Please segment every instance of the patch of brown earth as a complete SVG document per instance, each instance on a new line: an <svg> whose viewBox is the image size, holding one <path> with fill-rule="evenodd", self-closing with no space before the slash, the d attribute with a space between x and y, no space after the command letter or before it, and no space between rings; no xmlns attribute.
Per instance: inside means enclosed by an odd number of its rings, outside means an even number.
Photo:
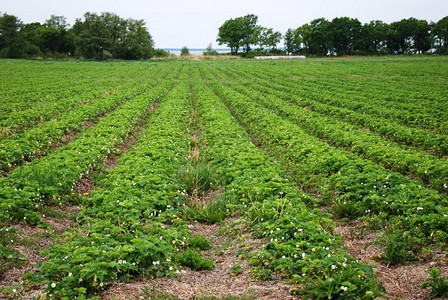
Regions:
<svg viewBox="0 0 448 300"><path fill-rule="evenodd" d="M383 253L383 246L375 244L368 246L365 250L365 246L374 241L383 233L370 231L359 235L359 227L357 221L346 224L341 224L336 229L336 233L344 237L344 244L348 249L348 253L354 257L365 263L376 266L375 271L379 276L379 282L386 288L385 296L389 299L400 299L404 300L429 299L430 289L421 289L420 284L430 276L425 271L433 267L437 267L446 276L448 273L448 268L447 253L437 251L433 251L431 260L427 261L421 261L409 262L405 265L389 266L374 259L378 257Z"/></svg>
<svg viewBox="0 0 448 300"><path fill-rule="evenodd" d="M151 280L140 280L133 283L116 283L107 291L99 295L103 299L123 299L145 297L144 289L150 289L152 293L167 293L183 299L191 299L195 297L221 297L231 296L247 297L253 299L273 300L280 299L295 299L289 292L291 287L283 283L283 280L275 280L260 282L251 278L247 261L236 254L240 252L249 253L257 251L264 245L264 241L251 238L248 232L239 224L239 229L242 233L238 235L232 234L233 230L228 230L224 227L225 233L219 233L223 225L209 225L194 223L190 228L193 235L198 234L209 239L213 247L210 251L204 251L203 255L214 260L216 264L214 269L209 271L195 271L185 268L177 274L175 278L164 277ZM237 271L230 269L235 266L240 266ZM236 220L228 220L228 224Z"/></svg>
<svg viewBox="0 0 448 300"><path fill-rule="evenodd" d="M40 251L47 249L56 242L59 240L55 237L65 231L74 223L67 218L71 215L75 215L79 210L79 208L74 206L69 206L64 208L56 207L52 207L50 208L58 213L67 215L63 218L58 219L46 217L42 220L55 229L51 231L26 224L17 224L10 226L17 229L17 237L16 235L17 244L14 248L14 250L27 258L26 264L21 266L16 267L9 270L5 273L3 280L0 280L0 289L11 286L20 284L22 276L28 273L37 271L36 265L47 260L47 257L40 255ZM35 296L41 293L41 291L30 291L23 299L31 299ZM0 293L0 299L8 299L8 293Z"/></svg>

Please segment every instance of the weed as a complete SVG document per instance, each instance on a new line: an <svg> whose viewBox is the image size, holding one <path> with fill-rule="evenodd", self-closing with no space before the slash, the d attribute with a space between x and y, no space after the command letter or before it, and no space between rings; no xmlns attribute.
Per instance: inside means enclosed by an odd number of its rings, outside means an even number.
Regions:
<svg viewBox="0 0 448 300"><path fill-rule="evenodd" d="M180 182L186 186L186 192L190 195L194 197L200 195L211 187L211 175L210 170L208 165L204 163L199 162L196 164L189 164L181 167L178 173L178 178Z"/></svg>
<svg viewBox="0 0 448 300"><path fill-rule="evenodd" d="M239 265L235 265L230 268L230 272L232 276L236 276L242 274L243 270L241 266L241 265L237 264Z"/></svg>
<svg viewBox="0 0 448 300"><path fill-rule="evenodd" d="M392 232L391 234L387 234L386 237L368 244L364 247L366 248L372 244L379 244L384 246L384 253L380 255L379 259L384 263L392 265L403 263L410 260L415 260L417 257L415 253L418 251L416 244L412 237L405 233L397 230Z"/></svg>
<svg viewBox="0 0 448 300"><path fill-rule="evenodd" d="M430 299L438 297L443 298L447 298L448 296L448 277L446 276L441 276L441 271L435 268L432 268L424 272L430 275L430 277L424 281L421 285L422 288L431 288L431 292L429 297Z"/></svg>
<svg viewBox="0 0 448 300"><path fill-rule="evenodd" d="M184 252L180 253L177 258L178 262L182 265L191 268L191 269L196 271L201 270L209 270L213 269L215 264L214 261L207 259L203 258L198 252L191 250L191 248L189 248Z"/></svg>
<svg viewBox="0 0 448 300"><path fill-rule="evenodd" d="M207 250L212 248L209 241L206 238L201 236L197 234L198 235L193 236L190 242L190 246L193 248L196 248L200 250Z"/></svg>
<svg viewBox="0 0 448 300"><path fill-rule="evenodd" d="M213 224L218 223L222 221L226 218L226 203L220 198L215 201L211 201L205 206L192 207L187 210L187 214L190 218L203 223L209 224Z"/></svg>

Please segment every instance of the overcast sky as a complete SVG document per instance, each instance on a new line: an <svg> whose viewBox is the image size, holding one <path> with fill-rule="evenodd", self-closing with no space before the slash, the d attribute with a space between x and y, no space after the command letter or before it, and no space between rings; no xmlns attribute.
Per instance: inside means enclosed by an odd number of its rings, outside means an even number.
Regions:
<svg viewBox="0 0 448 300"><path fill-rule="evenodd" d="M287 0L273 0L267 1L257 0L165 0L149 1L129 0L124 1L104 0L74 0L70 1L56 0L2 0L0 11L17 16L25 23L36 22L44 22L52 14L65 16L71 25L86 12L113 12L123 18L144 19L157 48L178 48L185 46L192 48L204 48L211 42L214 48L226 46L218 46L216 39L218 29L227 19L242 16L251 13L258 16L258 24L267 27L271 27L283 33L289 28L295 28L316 18L324 17L330 20L336 17L346 16L359 19L362 23L378 19L389 23L411 17L435 22L448 15L448 0L319 0L315 1Z"/></svg>

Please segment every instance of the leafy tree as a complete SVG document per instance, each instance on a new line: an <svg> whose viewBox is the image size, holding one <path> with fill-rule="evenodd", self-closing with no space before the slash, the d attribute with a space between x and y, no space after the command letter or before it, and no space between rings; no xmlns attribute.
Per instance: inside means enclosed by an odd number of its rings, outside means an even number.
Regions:
<svg viewBox="0 0 448 300"><path fill-rule="evenodd" d="M103 13L100 15L93 13L86 13L84 16L84 21L77 19L73 27L73 31L75 36L75 50L78 55L83 56L87 58L102 59L109 55L115 58L124 59L141 59L150 58L153 54L153 41L151 36L145 27L144 20L123 19L116 15L111 13Z"/></svg>
<svg viewBox="0 0 448 300"><path fill-rule="evenodd" d="M447 16L438 21L435 25L432 31L432 34L436 42L436 47L438 52L441 53L448 53L448 16Z"/></svg>
<svg viewBox="0 0 448 300"><path fill-rule="evenodd" d="M304 51L307 53L311 53L312 49L311 50L312 29L311 25L307 23L299 27L294 31L295 37L297 41L300 41L303 46Z"/></svg>
<svg viewBox="0 0 448 300"><path fill-rule="evenodd" d="M248 15L238 18L242 28L244 34L243 35L242 43L245 51L247 53L251 50L250 45L252 45L256 43L257 35L256 37L257 27L258 17L252 14L248 14Z"/></svg>
<svg viewBox="0 0 448 300"><path fill-rule="evenodd" d="M223 25L219 28L218 33L217 41L219 45L226 44L231 50L232 54L238 55L238 51L242 46L247 54L250 50L250 45L256 44L257 40L257 25L258 17L252 14L250 14L243 17L240 17L233 19L226 20Z"/></svg>
<svg viewBox="0 0 448 300"><path fill-rule="evenodd" d="M355 48L355 44L357 43L361 33L362 26L359 20L346 17L341 17L339 18L334 18L331 23L328 27L331 35L332 35L332 41L337 55L352 55Z"/></svg>
<svg viewBox="0 0 448 300"><path fill-rule="evenodd" d="M285 48L288 53L292 53L296 52L301 49L302 39L302 35L301 35L299 30L297 28L296 30L289 28L286 32L284 36L285 46Z"/></svg>
<svg viewBox="0 0 448 300"><path fill-rule="evenodd" d="M28 57L33 57L38 56L42 54L40 48L41 45L40 30L42 26L43 25L38 22L34 22L32 23L24 24L21 29L21 33L23 34L23 37L26 41L26 46L25 50L27 58Z"/></svg>
<svg viewBox="0 0 448 300"><path fill-rule="evenodd" d="M25 40L20 30L23 24L16 16L6 14L0 15L0 57L11 58L21 58L25 56L25 46L24 48Z"/></svg>
<svg viewBox="0 0 448 300"><path fill-rule="evenodd" d="M121 36L115 40L112 34L112 55L117 58L124 59L130 59L134 60L141 59L148 59L154 55L152 38L151 36L144 26L145 24L143 20L136 20L130 19L121 22L119 26L121 27ZM114 30L110 31L114 34Z"/></svg>
<svg viewBox="0 0 448 300"><path fill-rule="evenodd" d="M181 52L181 56L188 56L190 54L189 51L188 47L184 46L183 48L182 46Z"/></svg>
<svg viewBox="0 0 448 300"><path fill-rule="evenodd" d="M307 44L309 53L319 55L327 55L332 52L334 47L333 45L332 34L330 28L331 23L324 18L318 18L310 22L309 26L302 28L307 30L303 32L305 35L304 40Z"/></svg>
<svg viewBox="0 0 448 300"><path fill-rule="evenodd" d="M71 33L72 33L67 22L65 17L52 15L46 22L46 23L38 28L37 32L39 36L40 42L40 47L43 52L63 53L72 54L74 49Z"/></svg>
<svg viewBox="0 0 448 300"><path fill-rule="evenodd" d="M420 20L413 18L408 19L403 19L399 21L391 23L391 33L388 40L390 52L399 54L408 53L423 53L427 51L431 48L430 24L425 20Z"/></svg>
<svg viewBox="0 0 448 300"><path fill-rule="evenodd" d="M359 39L360 48L364 51L365 54L373 54L384 53L387 49L387 44L388 38L391 30L390 25L379 20L373 20L368 23L364 24L361 30L361 35Z"/></svg>
<svg viewBox="0 0 448 300"><path fill-rule="evenodd" d="M84 21L77 19L73 27L73 29L75 36L75 52L78 56L82 56L86 58L104 59L104 51L111 49L113 39L110 38L110 34L105 22L103 22L102 18L96 14L88 12L84 14Z"/></svg>
<svg viewBox="0 0 448 300"><path fill-rule="evenodd" d="M261 49L265 48L262 46L266 46L271 48L272 49L276 49L277 45L280 41L282 37L282 33L273 30L273 28L258 27L255 31L256 32L254 33L258 35L257 40L257 42Z"/></svg>

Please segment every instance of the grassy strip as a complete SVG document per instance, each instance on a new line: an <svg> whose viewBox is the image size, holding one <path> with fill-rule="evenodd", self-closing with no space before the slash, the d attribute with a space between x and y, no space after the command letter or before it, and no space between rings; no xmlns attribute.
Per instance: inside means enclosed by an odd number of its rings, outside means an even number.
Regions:
<svg viewBox="0 0 448 300"><path fill-rule="evenodd" d="M128 100L148 90L159 83L165 76L161 76L154 79L146 79L142 82L132 82L121 87L117 93L78 107L50 122L46 122L22 133L0 141L0 171L7 172L16 166L32 160L38 155L43 155L50 146L60 141L63 136L73 130L82 131L83 127L83 122L94 119L99 115L107 113Z"/></svg>
<svg viewBox="0 0 448 300"><path fill-rule="evenodd" d="M84 176L101 164L103 160L116 150L118 146L132 129L135 123L149 113L148 108L151 104L162 96L172 85L171 80L175 77L177 72L173 72L161 83L149 91L134 98L104 118L94 127L77 136L74 142L63 147L41 159L35 160L30 164L16 168L7 178L0 178L0 184L2 188L0 192L0 224L6 224L13 221L22 221L31 224L37 224L41 222L40 214L45 210L45 206L51 203L61 203L61 196L70 194L75 184Z"/></svg>
<svg viewBox="0 0 448 300"><path fill-rule="evenodd" d="M254 276L264 280L277 276L282 276L298 286L292 291L314 299L338 297L372 299L380 294L380 289L376 282L376 278L370 266L360 263L343 250L338 237L331 235L332 222L323 214L316 210L308 210L303 201L310 197L297 190L294 183L286 178L278 165L252 144L244 129L238 125L219 98L202 83L197 75L195 79L194 95L200 112L202 130L205 134L207 157L224 190L221 196L226 208L233 213L241 210L244 214L244 221L256 237L266 239L266 244L261 251L252 254L250 261L254 266L253 270Z"/></svg>
<svg viewBox="0 0 448 300"><path fill-rule="evenodd" d="M253 89L251 84L247 87L233 81L230 77L224 79L220 77L229 86L233 89L262 104L263 106L273 110L280 115L292 121L303 129L308 133L320 139L324 139L333 146L342 147L348 151L356 153L362 157L369 159L379 164L388 169L399 172L406 175L415 175L426 184L430 187L444 193L448 193L448 160L440 160L434 156L419 152L414 149L401 147L394 143L383 139L377 135L345 122L339 121L302 108L297 107L284 100L282 100L268 92L260 92ZM219 76L215 72L215 76Z"/></svg>
<svg viewBox="0 0 448 300"><path fill-rule="evenodd" d="M333 202L333 210L337 216L351 218L365 217L373 224L387 227L391 234L395 229L406 241L402 247L407 247L409 251L415 250L415 245L438 243L445 245L448 240L448 219L447 198L434 191L425 188L398 173L391 172L371 162L359 158L355 155L328 145L306 134L296 125L275 115L270 111L261 107L247 97L221 84L209 73L205 73L209 83L230 108L232 112L239 120L252 134L256 134L262 144L283 160L295 171L297 181L306 188L319 188L322 198Z"/></svg>
<svg viewBox="0 0 448 300"><path fill-rule="evenodd" d="M171 276L184 265L200 268L210 264L193 249L204 247L208 243L197 236L191 236L186 222L181 219L185 196L184 185L173 179L189 153L188 125L189 107L189 89L184 72L181 76L181 81L161 102L152 118L149 127L143 133L138 143L120 159L120 165L109 172L102 182L103 188L95 191L86 201L87 207L76 217L80 227L69 233L64 244L56 245L49 250L49 262L43 265L40 273L29 278L47 285L46 291L50 297L63 298L84 297L105 289L115 281L128 281L136 277Z"/></svg>

